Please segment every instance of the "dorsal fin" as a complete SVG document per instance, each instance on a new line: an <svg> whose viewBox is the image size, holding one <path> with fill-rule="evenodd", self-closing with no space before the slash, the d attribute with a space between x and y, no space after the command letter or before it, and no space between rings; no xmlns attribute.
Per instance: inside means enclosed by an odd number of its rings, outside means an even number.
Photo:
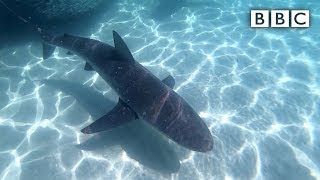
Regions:
<svg viewBox="0 0 320 180"><path fill-rule="evenodd" d="M130 62L134 62L134 59L129 49L126 44L120 36L116 31L113 31L114 45L116 49L123 57L124 58L128 61Z"/></svg>

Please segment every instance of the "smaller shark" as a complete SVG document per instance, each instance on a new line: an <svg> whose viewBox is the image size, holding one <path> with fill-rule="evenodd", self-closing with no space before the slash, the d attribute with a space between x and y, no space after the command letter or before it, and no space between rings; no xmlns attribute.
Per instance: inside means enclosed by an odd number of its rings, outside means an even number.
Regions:
<svg viewBox="0 0 320 180"><path fill-rule="evenodd" d="M92 137L76 146L81 150L92 151L102 150L110 147L114 145L120 145L130 158L134 159L143 165L150 168L163 173L174 173L178 171L180 167L180 163L177 155L172 147L164 136L146 122L142 120L138 119L130 122L111 130L98 133ZM95 119L100 117L109 112L109 111L115 103L106 98L101 94L93 89L80 84L64 80L42 80L41 82L50 87L60 90L66 94L70 95L75 98L80 105ZM169 76L162 81L170 86L174 85L173 77Z"/></svg>
<svg viewBox="0 0 320 180"><path fill-rule="evenodd" d="M118 33L113 30L114 47L99 41L87 38L79 37L66 34L58 36L52 35L38 28L40 34L43 41L43 58L46 59L52 55L56 46L64 48L79 56L84 58L86 62L84 69L90 71L94 70L101 76L120 97L117 105L109 112L88 126L81 130L81 132L88 134L109 130L134 120L141 119L147 122L177 143L187 148L195 151L204 152L212 150L213 146L213 138L208 128L202 119L188 103L172 89L172 85L163 82L135 60L126 44Z"/></svg>

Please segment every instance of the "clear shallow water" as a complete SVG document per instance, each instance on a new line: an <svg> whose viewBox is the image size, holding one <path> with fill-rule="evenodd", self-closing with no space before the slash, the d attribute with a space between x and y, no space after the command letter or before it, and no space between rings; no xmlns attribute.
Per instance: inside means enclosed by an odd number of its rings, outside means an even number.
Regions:
<svg viewBox="0 0 320 180"><path fill-rule="evenodd" d="M116 30L124 37L136 60L162 79L171 74L176 80L175 90L190 103L205 121L211 130L215 143L213 151L205 154L190 151L170 142L171 148L176 152L181 164L178 172L171 174L160 172L137 162L133 157L131 151L123 151L126 147L111 143L98 151L82 151L74 145L85 141L92 136L81 134L80 129L93 121L92 113L98 114L108 110L117 100L117 96L110 88L96 73L83 71L84 61L76 56L67 56L65 50L57 48L53 58L46 61L42 60L40 42L0 50L0 133L0 174L2 179L173 179L313 179L320 178L320 144L319 140L320 98L319 50L320 46L319 24L320 20L320 4L316 1L301 2L297 1L282 2L274 1L224 1L211 6L189 6L180 8L168 19L151 20L153 3L139 3L132 1L123 1L114 10L109 11L99 24L91 37L113 45L111 30ZM249 24L249 10L253 8L298 8L311 10L311 27L307 29L250 29ZM93 105L100 102L89 102L90 98L99 100L99 94L80 94L78 98L73 92L85 92L85 86L103 95L110 102L105 109L84 105ZM55 85L43 84L42 79L51 79L66 80L62 87L75 86L72 92ZM71 83L82 84L82 88ZM157 153L154 157L163 157ZM80 101L88 99L87 103Z"/></svg>

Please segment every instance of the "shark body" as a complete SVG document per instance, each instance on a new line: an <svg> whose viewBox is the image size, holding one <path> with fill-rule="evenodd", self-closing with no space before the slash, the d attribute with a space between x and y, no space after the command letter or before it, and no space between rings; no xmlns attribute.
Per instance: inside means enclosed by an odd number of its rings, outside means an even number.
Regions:
<svg viewBox="0 0 320 180"><path fill-rule="evenodd" d="M111 111L94 122L81 131L88 134L108 130L134 120L141 119L149 123L164 134L177 143L187 148L195 151L204 152L210 151L213 147L213 140L209 129L201 118L185 100L170 88L170 84L174 83L174 79L168 79L168 82L163 82L135 60L125 43L117 32L113 31L114 43L114 47L99 41L87 38L79 37L66 34L59 36L54 36L40 30L43 41L43 55L44 59L49 58L54 51L55 46L64 48L81 57L86 61L85 70L95 70L110 86L119 96L119 102Z"/></svg>

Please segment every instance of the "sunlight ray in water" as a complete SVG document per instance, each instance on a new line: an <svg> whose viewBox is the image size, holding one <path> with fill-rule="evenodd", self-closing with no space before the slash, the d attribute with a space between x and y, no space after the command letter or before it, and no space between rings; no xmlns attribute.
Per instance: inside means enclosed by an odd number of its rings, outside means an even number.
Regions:
<svg viewBox="0 0 320 180"><path fill-rule="evenodd" d="M125 144L116 143L124 140L112 131L99 150L88 151L75 146L89 139L102 137L82 134L80 130L98 118L91 115L88 109L94 112L104 110L106 107L87 107L82 105L78 98L90 99L91 94L74 94L65 89L54 88L40 81L47 79L65 79L76 89L88 87L98 93L96 98L105 103L103 97L113 102L119 98L96 72L83 71L84 61L76 55L67 55L65 50L57 47L52 58L42 61L42 45L36 42L0 49L0 180L14 179L167 179L320 179L320 109L320 66L318 54L320 50L319 21L313 21L312 26L307 29L254 29L249 27L249 13L251 8L261 6L260 0L238 1L228 0L192 6L185 4L181 5L164 20L153 18L154 5L147 1L138 1L126 0L118 3L117 7L98 19L94 31L87 36L102 41L113 46L112 30L117 30L127 44L135 59L161 79L170 75L176 80L175 90L195 109L208 126L214 138L214 147L211 152L201 153L190 151L170 141L169 143L177 154L181 165L179 171L172 173L163 173L139 163L139 158L132 149L125 151ZM310 9L313 13L319 10L320 3L312 1L303 6L298 0L292 0L289 7ZM267 1L263 7L278 8L286 7L285 2ZM148 149L143 153L146 157L163 156L163 154L148 155ZM311 17L319 20L319 13ZM164 16L164 11L155 13ZM79 87L71 83L78 83Z"/></svg>

